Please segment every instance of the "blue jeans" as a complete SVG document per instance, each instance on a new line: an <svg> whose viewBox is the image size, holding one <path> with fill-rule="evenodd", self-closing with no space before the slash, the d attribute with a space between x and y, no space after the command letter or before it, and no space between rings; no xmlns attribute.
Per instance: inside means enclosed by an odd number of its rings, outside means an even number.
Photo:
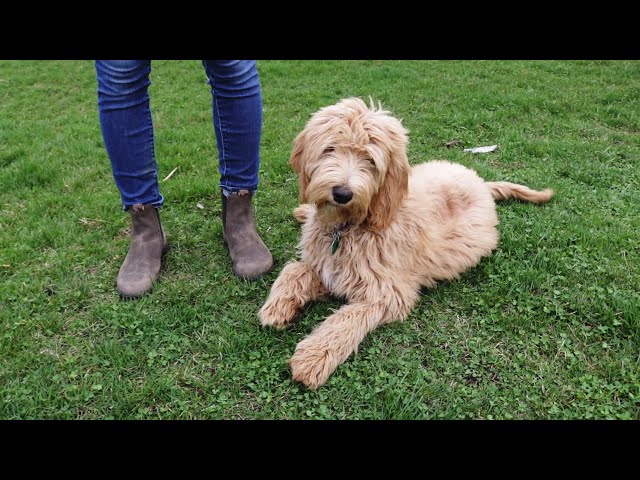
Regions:
<svg viewBox="0 0 640 480"><path fill-rule="evenodd" d="M97 60L95 64L98 89L98 109L104 143L110 159L115 182L120 192L124 210L135 204L152 204L159 208L165 201L159 190L157 165L154 148L154 133L148 92L151 60ZM213 121L219 155L220 188L226 193L248 190L254 193L258 186L259 152L262 124L262 100L260 83L255 60L202 60L212 94Z"/></svg>

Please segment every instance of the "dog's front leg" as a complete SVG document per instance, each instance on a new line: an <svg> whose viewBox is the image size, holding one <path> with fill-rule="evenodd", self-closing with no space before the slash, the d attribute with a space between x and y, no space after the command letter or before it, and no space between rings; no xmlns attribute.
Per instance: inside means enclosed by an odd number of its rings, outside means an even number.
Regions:
<svg viewBox="0 0 640 480"><path fill-rule="evenodd" d="M295 352L289 362L292 372L292 378L301 382L309 388L314 389L323 384L332 372L354 352L367 334L388 317L388 310L382 303L372 303L358 302L345 305L329 317L308 336L297 345Z"/></svg>
<svg viewBox="0 0 640 480"><path fill-rule="evenodd" d="M277 328L286 328L292 321L299 310L309 301L319 298L328 292L318 276L306 262L291 262L286 265L274 283L269 296L259 313L260 322L262 326L271 326Z"/></svg>

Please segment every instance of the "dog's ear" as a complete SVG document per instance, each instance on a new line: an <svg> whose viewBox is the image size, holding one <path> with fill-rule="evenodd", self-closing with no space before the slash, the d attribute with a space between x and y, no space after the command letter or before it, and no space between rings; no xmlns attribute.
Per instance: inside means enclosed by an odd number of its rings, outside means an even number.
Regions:
<svg viewBox="0 0 640 480"><path fill-rule="evenodd" d="M387 172L377 193L373 196L369 209L367 221L371 228L378 230L386 228L392 221L408 191L408 182L410 167L406 152L406 147L408 143L407 131L396 118L387 117L385 123L385 129L386 138L383 143L389 148L387 168Z"/></svg>
<svg viewBox="0 0 640 480"><path fill-rule="evenodd" d="M304 152L307 140L306 129L298 135L294 141L293 147L289 162L294 171L298 173L300 203L306 203L306 192L310 179L305 173L303 157L304 159Z"/></svg>

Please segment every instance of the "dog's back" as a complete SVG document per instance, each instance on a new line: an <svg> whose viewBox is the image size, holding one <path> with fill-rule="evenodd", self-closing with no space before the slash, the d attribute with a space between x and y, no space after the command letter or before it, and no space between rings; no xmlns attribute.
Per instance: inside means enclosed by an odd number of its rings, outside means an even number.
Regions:
<svg viewBox="0 0 640 480"><path fill-rule="evenodd" d="M429 278L425 279L425 284L431 286L433 280L450 280L458 277L460 273L476 265L482 257L487 256L497 247L499 235L496 227L499 223L495 206L495 200L513 198L540 203L548 200L554 195L551 190L539 192L524 186L505 182L486 182L474 171L462 165L445 161L432 161L413 166L409 180L409 194L405 205L408 210L406 215L422 219L426 245L417 248L427 253Z"/></svg>

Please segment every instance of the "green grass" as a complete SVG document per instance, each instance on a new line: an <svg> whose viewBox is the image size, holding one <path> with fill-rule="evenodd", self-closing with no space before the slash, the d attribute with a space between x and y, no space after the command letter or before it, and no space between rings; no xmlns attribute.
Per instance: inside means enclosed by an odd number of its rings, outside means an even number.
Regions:
<svg viewBox="0 0 640 480"><path fill-rule="evenodd" d="M246 419L572 419L603 418L640 419L640 62L499 61L465 62L371 61L259 61L264 101L261 184L256 203L258 227L278 262L273 273L252 284L235 279L222 241L216 153L210 108L211 99L202 66L196 61L158 61L153 64L151 93L160 179L179 166L177 173L160 187L167 200L162 216L172 247L153 293L136 302L121 301L115 291L115 278L128 246L128 217L122 213L99 128L93 63L89 61L0 61L0 418L7 419L180 419L203 418ZM496 253L457 281L426 291L407 320L377 329L317 392L308 391L291 381L287 362L297 343L341 303L336 300L312 304L291 331L261 331L256 314L284 263L294 258L299 229L290 212L297 204L297 179L287 163L292 141L316 109L353 95L374 98L403 119L410 132L409 156L412 164L436 158L457 161L476 169L485 178L556 189L556 199L542 207L513 202L499 204L501 241ZM443 144L457 138L467 147L499 143L497 152L474 156Z"/></svg>

